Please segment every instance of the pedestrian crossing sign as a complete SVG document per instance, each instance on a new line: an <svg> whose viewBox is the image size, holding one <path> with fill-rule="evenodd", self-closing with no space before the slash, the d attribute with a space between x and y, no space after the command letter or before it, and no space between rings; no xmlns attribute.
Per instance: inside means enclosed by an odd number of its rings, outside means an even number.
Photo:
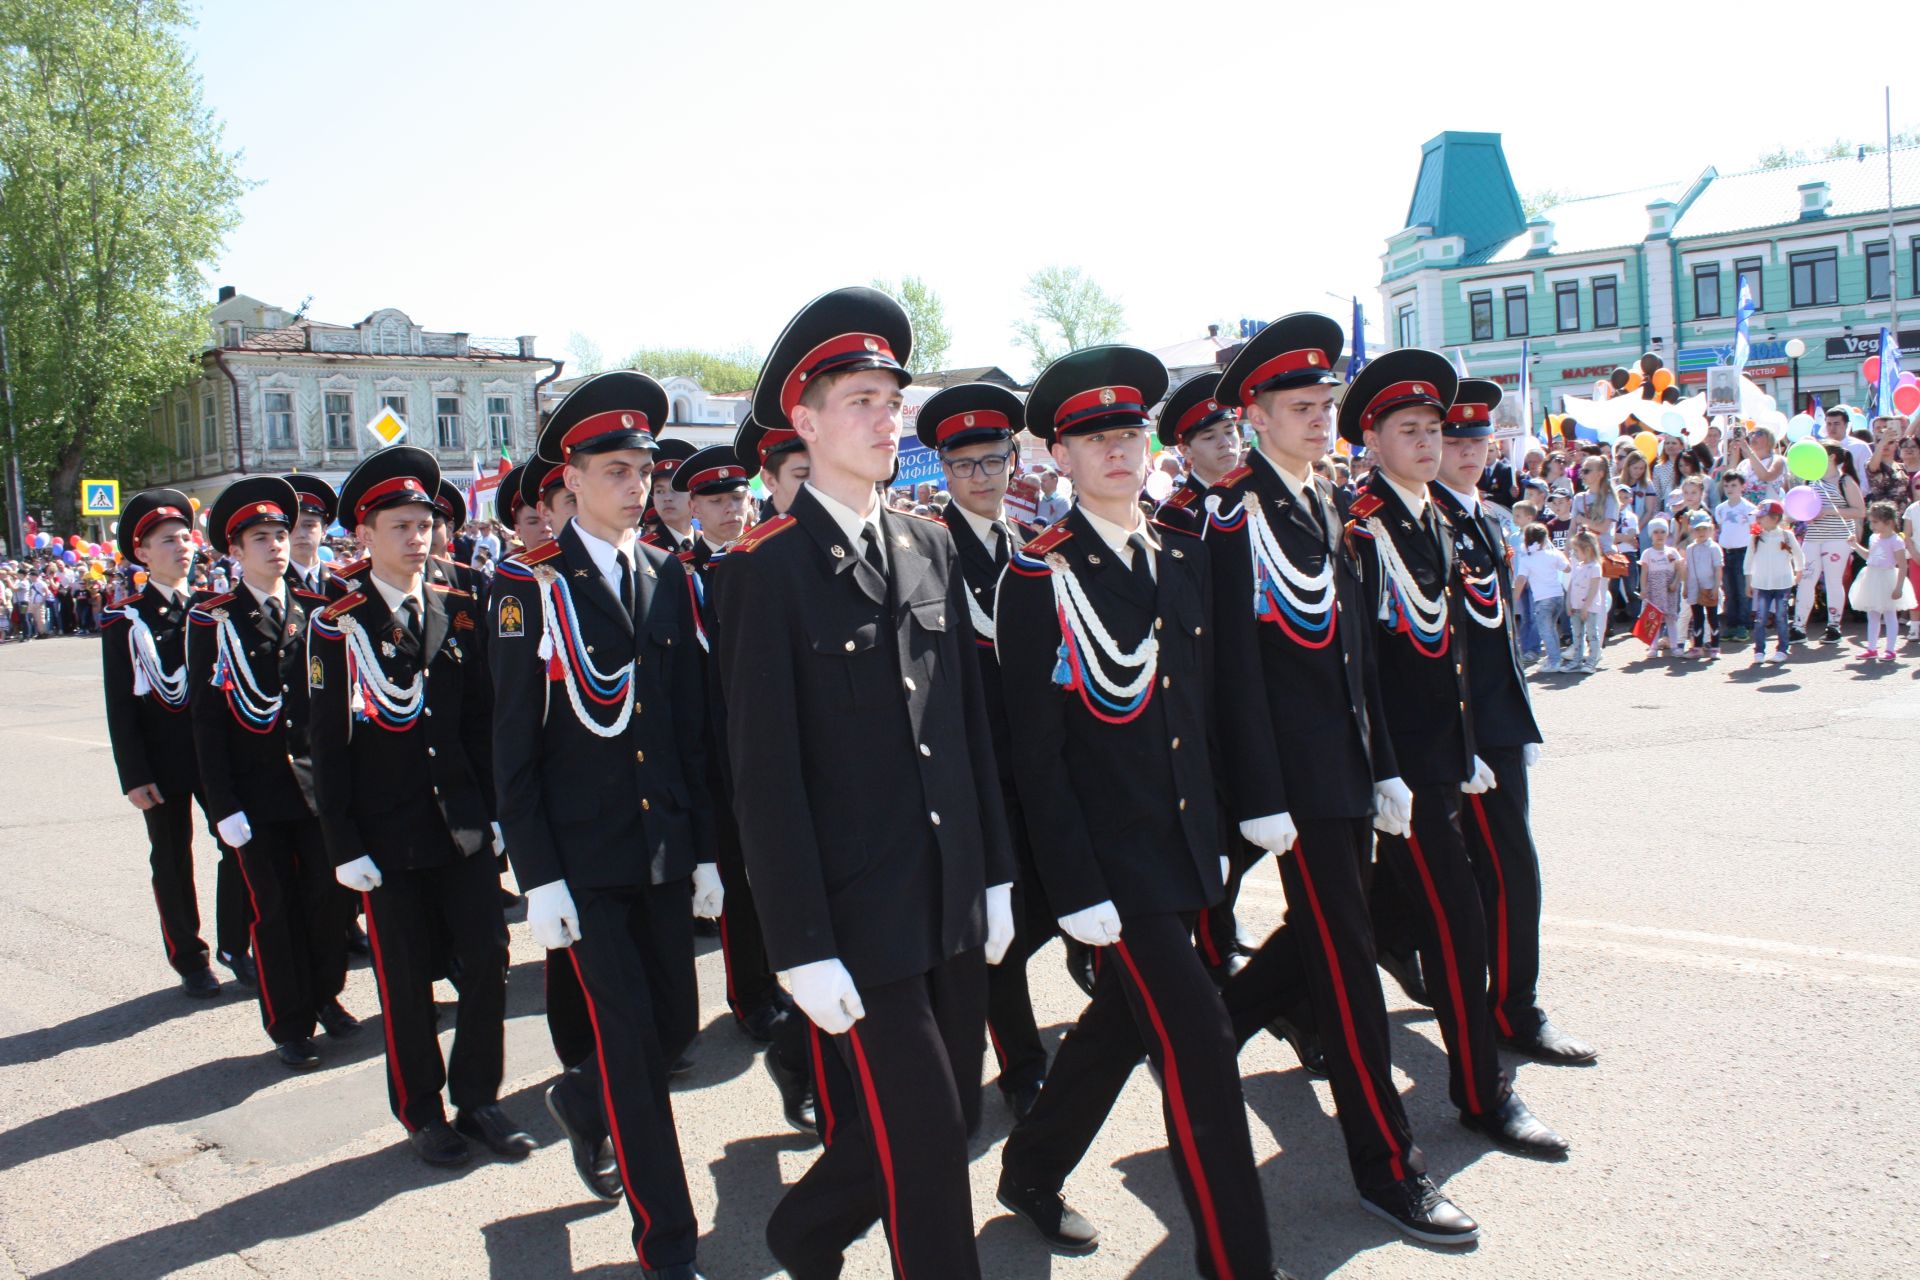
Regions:
<svg viewBox="0 0 1920 1280"><path fill-rule="evenodd" d="M364 426L380 443L382 447L388 447L400 441L407 433L407 424L388 406L381 409L380 413Z"/></svg>
<svg viewBox="0 0 1920 1280"><path fill-rule="evenodd" d="M90 517L113 517L120 514L121 506L119 481L110 479L83 479L81 483L82 515Z"/></svg>

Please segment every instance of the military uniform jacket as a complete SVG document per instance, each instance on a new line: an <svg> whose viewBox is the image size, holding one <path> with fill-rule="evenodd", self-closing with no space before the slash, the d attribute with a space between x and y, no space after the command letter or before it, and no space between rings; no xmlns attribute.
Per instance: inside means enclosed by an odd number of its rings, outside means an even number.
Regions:
<svg viewBox="0 0 1920 1280"><path fill-rule="evenodd" d="M1037 531L1010 518L1002 518L999 523L1006 544L998 556L983 543L968 520L955 510L945 519L968 591L979 612L968 615L975 624L975 643L988 719L993 729L993 750L1004 797L1017 801L1013 769L1013 753L1009 718L1002 688L1002 679L991 633L999 580L1009 554L1022 548ZM982 618L988 622L988 631L983 635L977 624Z"/></svg>
<svg viewBox="0 0 1920 1280"><path fill-rule="evenodd" d="M1156 522L1196 536L1203 534L1207 517L1204 501L1209 488L1189 470L1169 496L1155 511L1153 518Z"/></svg>
<svg viewBox="0 0 1920 1280"><path fill-rule="evenodd" d="M1461 578L1455 593L1456 636L1466 642L1470 695L1468 699L1476 744L1513 748L1543 740L1532 710L1513 617L1514 598L1508 549L1497 520L1481 508L1477 514L1469 513L1443 485L1430 485L1431 500L1438 504L1452 525L1454 560ZM1497 614L1498 624L1489 628L1484 621ZM1487 584L1495 588L1495 600L1488 600Z"/></svg>
<svg viewBox="0 0 1920 1280"><path fill-rule="evenodd" d="M495 682L493 753L499 818L517 880L529 888L559 880L599 888L636 887L682 879L715 856L712 805L707 788L704 689L684 567L672 556L634 541L635 606L629 616L569 521L558 538L508 558L496 573L489 609L486 646ZM553 615L565 652L546 633L557 579L572 607ZM584 724L573 707L575 696L598 728L607 729L629 705L628 720L619 733L607 737ZM581 680L583 663L614 674L631 663L625 682Z"/></svg>
<svg viewBox="0 0 1920 1280"><path fill-rule="evenodd" d="M717 840L730 851L738 849L738 829L733 810L733 790L726 744L726 713L720 685L717 660L712 651L718 613L713 587L713 569L727 557L725 552L715 553L704 538L697 538L694 547L674 554L685 569L685 578L696 629L697 648L705 696L708 742L706 757L708 788L713 802Z"/></svg>
<svg viewBox="0 0 1920 1280"><path fill-rule="evenodd" d="M1361 572L1364 604L1373 629L1374 652L1385 716L1401 778L1410 786L1458 783L1471 777L1474 748L1468 701L1465 644L1456 634L1450 598L1455 571L1451 529L1444 514L1430 501L1424 522L1413 516L1382 473L1375 472L1349 509L1348 542ZM1438 604L1437 634L1424 630L1418 600L1404 604L1387 571L1380 537L1387 538L1423 600Z"/></svg>
<svg viewBox="0 0 1920 1280"><path fill-rule="evenodd" d="M1154 560L1157 577L1151 597L1076 508L1011 559L1000 584L996 622L996 644L1009 714L1018 719L1013 766L1042 884L1053 910L1064 916L1110 899L1122 915L1201 910L1220 899L1223 889L1217 860L1223 851L1210 732L1214 699L1211 582L1204 542L1163 526L1151 530L1162 544ZM1053 577L1061 564L1073 574L1110 638L1126 653L1151 634L1158 639L1157 670L1146 689L1146 701L1122 724L1103 719L1089 707L1088 692L1059 683L1074 670L1063 648ZM1122 682L1134 673L1108 668Z"/></svg>
<svg viewBox="0 0 1920 1280"><path fill-rule="evenodd" d="M217 820L243 811L252 823L306 820L314 815L309 738L307 687L303 638L309 611L325 606L324 599L304 591L287 591L285 620L276 632L250 589L243 582L237 591L199 599L190 612L187 647L190 715L207 806ZM234 659L244 669L218 672L219 632L227 625L240 648ZM280 705L270 714L264 714L274 698Z"/></svg>
<svg viewBox="0 0 1920 1280"><path fill-rule="evenodd" d="M341 598L354 588L353 575L365 571L367 561L363 558L337 568L325 561L316 567L317 584L311 583L290 564L284 576L289 590L299 592L308 597L310 603L315 600L330 603Z"/></svg>
<svg viewBox="0 0 1920 1280"><path fill-rule="evenodd" d="M809 489L801 489L788 515L754 528L724 558L716 574L720 610L719 657L743 854L759 908L770 962L777 971L837 956L860 985L880 984L915 976L985 941L984 888L1015 879L964 582L949 533L936 522L886 511L879 517L890 570L884 583Z"/></svg>
<svg viewBox="0 0 1920 1280"><path fill-rule="evenodd" d="M1220 502L1205 534L1213 577L1217 705L1226 799L1235 823L1287 811L1296 818L1360 818L1372 812L1372 783L1398 773L1383 707L1370 618L1358 571L1347 551L1329 485L1312 476L1299 502L1273 464L1257 451L1215 490ZM1256 597L1254 519L1262 520L1281 556L1300 574L1317 578L1331 566L1332 584L1317 592L1286 586L1309 609L1297 612L1275 584Z"/></svg>
<svg viewBox="0 0 1920 1280"><path fill-rule="evenodd" d="M437 866L488 848L492 799L492 681L475 642L483 620L477 602L467 593L423 582L422 638L416 641L369 580L363 587L317 613L309 627L307 662L316 800L329 855L337 866L368 855L384 870Z"/></svg>
<svg viewBox="0 0 1920 1280"><path fill-rule="evenodd" d="M146 627L161 674L185 671L188 611L205 593L171 603L151 582L139 592L117 600L103 615L101 630L104 696L109 736L122 792L148 785L156 786L166 801L185 800L199 785L197 759L186 698L191 682L183 682L179 704L171 707L149 677L147 691L137 694L133 635L136 619Z"/></svg>

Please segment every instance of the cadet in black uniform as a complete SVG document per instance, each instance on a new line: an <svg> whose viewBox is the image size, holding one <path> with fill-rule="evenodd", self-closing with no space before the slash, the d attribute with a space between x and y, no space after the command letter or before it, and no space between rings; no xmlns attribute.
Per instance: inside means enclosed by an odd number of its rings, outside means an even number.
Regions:
<svg viewBox="0 0 1920 1280"><path fill-rule="evenodd" d="M1466 643L1456 632L1452 530L1427 493L1440 468L1442 422L1456 390L1457 376L1445 358L1428 350L1400 349L1374 359L1354 380L1340 408L1339 433L1352 444L1363 444L1376 461L1375 471L1350 507L1349 540L1360 567L1368 616L1376 622L1373 646L1398 775L1374 784L1379 861L1420 914L1423 965L1450 1060L1450 1095L1465 1125L1522 1154L1559 1158L1568 1150L1565 1140L1537 1119L1511 1089L1497 1059L1488 1005L1487 936L1477 885L1460 826L1461 795L1483 793L1494 781L1491 770L1477 754L1469 702Z"/></svg>
<svg viewBox="0 0 1920 1280"><path fill-rule="evenodd" d="M187 584L193 556L192 509L185 493L161 488L133 495L122 512L118 540L123 559L146 568L147 580L141 591L115 601L102 621L103 686L109 735L122 792L142 814L148 831L153 890L167 956L187 995L198 998L216 997L220 986L208 963L208 946L202 941L192 861L193 800L202 796L188 707L189 687L185 654L188 611L194 601ZM215 905L219 958L247 986L256 981L247 938L248 918L243 881L231 848L219 842Z"/></svg>
<svg viewBox="0 0 1920 1280"><path fill-rule="evenodd" d="M1215 396L1222 376L1215 371L1189 377L1169 394L1157 418L1157 435L1161 445L1174 450L1186 465L1186 473L1177 487L1155 511L1155 521L1199 536L1207 520L1203 500L1208 491L1239 464L1242 451L1241 425L1235 407Z"/></svg>
<svg viewBox="0 0 1920 1280"><path fill-rule="evenodd" d="M428 562L423 572L428 581L458 589L475 599L484 611L486 577L469 564L455 559L453 551L454 539L466 523L467 509L465 494L451 480L440 477L432 501L433 515L432 546Z"/></svg>
<svg viewBox="0 0 1920 1280"><path fill-rule="evenodd" d="M495 513L500 524L511 531L518 544L503 549L502 558L516 549L531 549L551 539L551 534L546 517L540 510L537 501L529 501L523 491L523 479L528 468L539 465L535 459L513 466L502 479L495 496Z"/></svg>
<svg viewBox="0 0 1920 1280"><path fill-rule="evenodd" d="M795 431L807 443L813 472L784 517L762 524L734 546L717 573L721 623L717 639L744 859L760 909L769 959L848 1070L859 1102L848 1126L775 1209L767 1231L772 1253L796 1280L839 1274L843 1249L877 1218L884 1222L898 1272L911 1276L978 1277L965 1144L978 1108L988 962L997 962L1012 940L1011 884L1014 877L962 577L948 533L936 523L891 512L877 495L895 467L911 327L899 303L870 288L846 288L814 300L787 326L760 375L752 414L763 428Z"/></svg>
<svg viewBox="0 0 1920 1280"><path fill-rule="evenodd" d="M221 814L216 829L237 851L253 912L252 937L262 1018L280 1060L292 1069L310 1069L320 1062L311 1040L316 1020L333 1036L351 1035L358 1024L336 999L344 986L348 918L313 808L304 635L307 613L327 602L287 587L288 532L299 506L293 486L279 476L256 476L231 483L211 507L207 535L214 553L236 555L242 580L227 594L202 599L192 608L187 649L191 720L209 812Z"/></svg>
<svg viewBox="0 0 1920 1280"><path fill-rule="evenodd" d="M644 536L648 543L675 554L694 550L697 542L687 493L673 489L672 480L681 465L698 450L691 441L676 438L658 440L650 499L649 529Z"/></svg>
<svg viewBox="0 0 1920 1280"><path fill-rule="evenodd" d="M1147 410L1166 390L1166 370L1148 351L1105 345L1073 353L1046 368L1025 404L1025 427L1046 442L1076 488L1077 506L1012 557L999 588L995 638L1009 714L1017 717L1014 770L1042 882L1064 933L1103 950L1091 1002L1062 1042L1037 1104L1006 1141L998 1197L1058 1248L1079 1253L1097 1247L1098 1233L1060 1196L1064 1180L1081 1161L1145 1048L1163 1083L1163 1110L1174 1169L1196 1234L1198 1271L1210 1277L1266 1277L1273 1271L1266 1215L1250 1143L1230 1020L1192 942L1193 916L1220 899L1226 869L1215 797L1211 591L1205 543L1143 519L1137 504L1147 458Z"/></svg>
<svg viewBox="0 0 1920 1280"><path fill-rule="evenodd" d="M495 576L487 642L495 681L494 753L501 822L536 940L549 949L567 948L584 990L598 1053L601 1099L633 1219L635 1252L647 1276L692 1277L698 1230L685 1181L668 1089L669 1068L695 1037L697 1009L689 909L713 915L722 907L706 771L705 698L685 570L678 560L634 537L650 482L652 427L666 417L668 399L657 381L621 370L582 382L555 411L541 434L540 458L556 465L579 507L552 542L505 559Z"/></svg>
<svg viewBox="0 0 1920 1280"><path fill-rule="evenodd" d="M332 487L317 477L303 473L291 473L284 477L294 488L298 497L299 513L289 536L288 581L292 589L330 602L346 592L334 568L320 557L328 528L335 522L339 500Z"/></svg>
<svg viewBox="0 0 1920 1280"><path fill-rule="evenodd" d="M1492 790L1468 797L1461 825L1479 883L1489 933L1491 1010L1501 1041L1543 1061L1580 1064L1596 1060L1596 1050L1550 1023L1537 1001L1541 891L1539 863L1530 827L1528 770L1543 738L1534 718L1512 619L1512 578L1506 543L1497 520L1484 510L1477 484L1493 441L1492 415L1502 396L1498 383L1467 378L1461 382L1445 423L1441 471L1429 491L1454 528L1454 550L1461 577L1456 585L1466 641L1475 745L1497 780Z"/></svg>
<svg viewBox="0 0 1920 1280"><path fill-rule="evenodd" d="M1244 406L1259 445L1212 495L1208 547L1214 578L1215 655L1224 788L1231 818L1251 847L1276 853L1288 902L1287 920L1225 989L1226 1004L1242 1041L1285 1013L1323 1029L1325 1058L1352 1171L1365 1207L1428 1243L1463 1244L1477 1238L1477 1226L1429 1181L1391 1071L1389 1028L1377 969L1368 906L1374 788L1398 774L1371 649L1371 626L1359 576L1346 552L1330 484L1313 475L1312 464L1329 451L1339 379L1333 372L1345 342L1340 324L1323 315L1301 313L1277 319L1243 347L1221 377L1220 403ZM1310 1016L1295 1011L1303 996L1310 998Z"/></svg>
<svg viewBox="0 0 1920 1280"><path fill-rule="evenodd" d="M358 588L319 612L310 625L308 657L314 772L321 824L339 884L362 895L385 1024L389 1103L422 1161L444 1167L467 1162L467 1136L508 1158L523 1159L536 1145L499 1108L508 942L489 845L492 806L491 681L477 644L482 614L472 594L425 578L435 536L438 464L425 449L397 445L367 456L344 482L340 500L369 559ZM433 1005L434 958L442 939L459 966L458 1016L450 1064L440 1054ZM458 1111L454 1127L447 1126L440 1092L446 1086Z"/></svg>
<svg viewBox="0 0 1920 1280"><path fill-rule="evenodd" d="M768 494L759 504L757 521L764 521L785 513L811 472L806 443L789 427L763 428L750 411L737 430L734 444L736 455L746 468L750 479L756 474L763 475Z"/></svg>
<svg viewBox="0 0 1920 1280"><path fill-rule="evenodd" d="M916 423L920 442L939 453L950 502L944 517L965 577L999 781L1019 873L1012 894L1015 937L1007 957L988 973L988 1032L999 1070L998 1087L1017 1120L1031 1110L1046 1077L1047 1057L1036 1026L1026 968L1029 957L1056 935L1055 918L1039 880L1015 786L1010 722L993 647L993 617L999 578L1009 558L1038 531L1008 517L1003 506L1008 484L1018 466L1013 438L1022 421L1022 401L1002 386L976 382L943 389L923 404Z"/></svg>

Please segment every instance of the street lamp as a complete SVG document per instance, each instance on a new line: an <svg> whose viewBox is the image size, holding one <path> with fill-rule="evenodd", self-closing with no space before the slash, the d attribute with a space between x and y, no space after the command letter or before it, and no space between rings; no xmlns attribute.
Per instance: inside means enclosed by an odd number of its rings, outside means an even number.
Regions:
<svg viewBox="0 0 1920 1280"><path fill-rule="evenodd" d="M1806 344L1801 338L1793 337L1786 342L1784 349L1791 362L1792 370L1794 415L1802 412L1800 392L1798 363L1800 358L1805 355L1807 349Z"/></svg>

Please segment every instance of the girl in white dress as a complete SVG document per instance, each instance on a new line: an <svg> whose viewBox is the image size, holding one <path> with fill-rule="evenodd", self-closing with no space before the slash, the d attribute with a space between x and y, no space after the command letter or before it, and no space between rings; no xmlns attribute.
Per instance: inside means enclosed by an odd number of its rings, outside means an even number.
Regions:
<svg viewBox="0 0 1920 1280"><path fill-rule="evenodd" d="M1850 544L1867 557L1866 566L1855 576L1847 598L1852 606L1867 616L1867 644L1860 658L1865 661L1895 661L1893 647L1898 635L1898 613L1917 607L1914 590L1906 571L1906 549L1897 529L1898 514L1892 502L1876 501L1867 509L1872 538L1866 547L1855 540Z"/></svg>

